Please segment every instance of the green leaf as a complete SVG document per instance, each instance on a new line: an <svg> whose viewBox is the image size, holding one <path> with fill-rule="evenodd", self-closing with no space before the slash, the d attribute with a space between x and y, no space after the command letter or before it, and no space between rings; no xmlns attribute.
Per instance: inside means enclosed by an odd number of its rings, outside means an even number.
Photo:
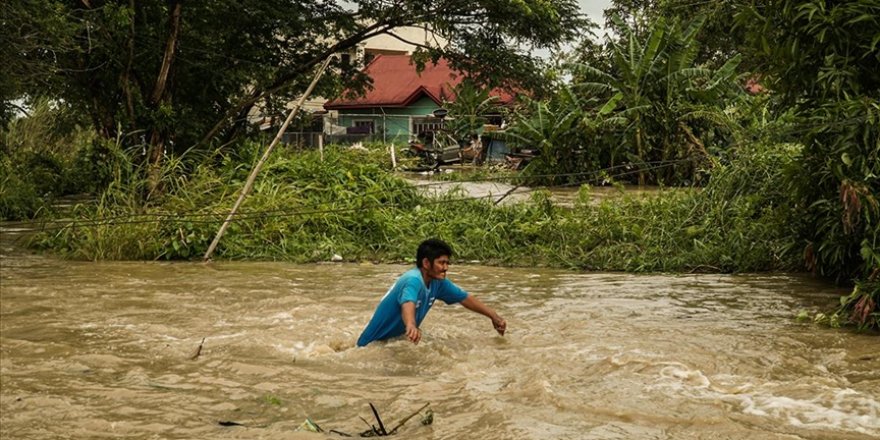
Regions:
<svg viewBox="0 0 880 440"><path fill-rule="evenodd" d="M618 92L608 100L604 106L599 110L599 115L606 115L610 113L615 109L617 105L624 97L623 93Z"/></svg>

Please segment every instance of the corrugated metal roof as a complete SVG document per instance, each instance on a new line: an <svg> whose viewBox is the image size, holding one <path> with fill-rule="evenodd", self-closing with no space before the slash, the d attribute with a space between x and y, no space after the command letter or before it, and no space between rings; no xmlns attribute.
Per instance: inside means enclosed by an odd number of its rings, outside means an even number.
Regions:
<svg viewBox="0 0 880 440"><path fill-rule="evenodd" d="M464 76L450 67L445 59L440 59L436 65L428 61L423 71L419 73L408 55L377 55L365 68L364 72L373 80L372 88L363 96L352 99L339 98L324 104L325 109L350 109L380 107L406 107L425 95L440 106L444 100L450 100L454 97L453 88L463 80ZM499 93L492 93L501 96L502 101L510 101L511 95Z"/></svg>

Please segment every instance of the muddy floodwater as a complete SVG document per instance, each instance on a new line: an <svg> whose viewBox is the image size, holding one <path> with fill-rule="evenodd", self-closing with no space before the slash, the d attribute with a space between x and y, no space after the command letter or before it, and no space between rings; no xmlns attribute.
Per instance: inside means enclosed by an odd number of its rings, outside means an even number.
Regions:
<svg viewBox="0 0 880 440"><path fill-rule="evenodd" d="M373 402L389 426L430 402L434 424L423 426L418 415L402 427L397 439L867 439L880 437L880 337L818 327L793 320L799 310L829 306L843 291L800 275L635 275L455 264L449 277L497 309L508 321L508 335L496 336L489 320L457 306L435 305L423 324L423 342L415 346L401 339L357 349L353 344L385 290L408 265L247 263L71 262L21 252L3 246L0 305L0 439L103 438L270 438L328 438L324 435L294 431L308 417L324 428L357 434L367 428L361 418L374 421L367 403ZM234 421L245 426L220 426L219 421ZM204 337L201 353L192 358Z"/></svg>

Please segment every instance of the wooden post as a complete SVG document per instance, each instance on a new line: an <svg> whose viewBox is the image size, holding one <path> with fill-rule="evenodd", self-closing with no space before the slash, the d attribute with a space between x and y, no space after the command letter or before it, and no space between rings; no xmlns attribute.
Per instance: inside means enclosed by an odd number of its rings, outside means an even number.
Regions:
<svg viewBox="0 0 880 440"><path fill-rule="evenodd" d="M323 140L323 132L319 135L318 140L318 144L320 155L320 159L323 163L324 159Z"/></svg>
<svg viewBox="0 0 880 440"><path fill-rule="evenodd" d="M242 191L229 214L221 226L213 241L204 255L204 262L209 261L212 254L229 225L236 212L253 186L256 176L268 158L272 150L280 141L283 135L296 113L302 106L307 98L313 90L320 78L332 59L338 55L333 54L326 59L319 69L309 86L296 105L290 112L282 126L250 174Z"/></svg>
<svg viewBox="0 0 880 440"><path fill-rule="evenodd" d="M397 168L395 146L393 142L390 145L390 152L393 170Z"/></svg>

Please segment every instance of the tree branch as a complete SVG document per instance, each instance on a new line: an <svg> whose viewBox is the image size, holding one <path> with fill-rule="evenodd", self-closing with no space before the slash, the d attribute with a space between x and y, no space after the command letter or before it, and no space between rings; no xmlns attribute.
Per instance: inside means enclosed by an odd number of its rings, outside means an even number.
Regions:
<svg viewBox="0 0 880 440"><path fill-rule="evenodd" d="M7 101L7 104L13 107L23 114L27 117L31 117L31 114L25 108L10 101Z"/></svg>
<svg viewBox="0 0 880 440"><path fill-rule="evenodd" d="M434 48L427 45L414 42L408 40L401 37L390 30L386 33L386 34L404 43L408 44L425 49L429 50Z"/></svg>
<svg viewBox="0 0 880 440"><path fill-rule="evenodd" d="M385 33L392 28L408 24L386 23L377 23L365 28L348 38L333 45L306 62L301 64L295 69L280 76L263 89L255 89L250 94L228 110L223 116L196 145L201 145L206 143L216 136L223 128L229 124L231 118L243 109L253 105L258 101L280 90L333 54L347 50L368 38Z"/></svg>

